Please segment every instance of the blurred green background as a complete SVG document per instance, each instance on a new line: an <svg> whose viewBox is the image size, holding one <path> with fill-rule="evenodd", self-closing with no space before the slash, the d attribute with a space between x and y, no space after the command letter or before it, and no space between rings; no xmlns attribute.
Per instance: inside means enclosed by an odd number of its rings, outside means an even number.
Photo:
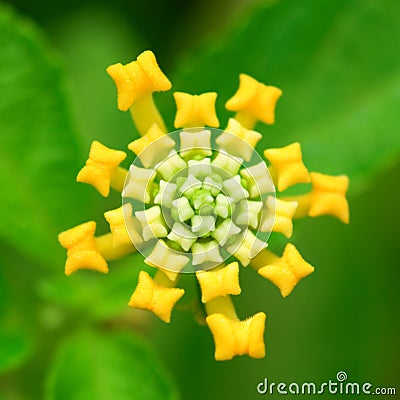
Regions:
<svg viewBox="0 0 400 400"><path fill-rule="evenodd" d="M76 1L56 2L19 0L0 5L0 375L0 400L50 399L83 400L168 399L258 399L256 384L266 377L275 382L322 382L335 378L337 371L344 370L352 382L370 382L376 387L400 387L399 249L400 97L400 3L396 0L340 0L214 1ZM116 193L104 200L92 187L74 183L77 172L85 160L91 140L96 139L111 147L122 149L138 135L128 115L117 111L115 86L104 70L110 63L130 61L147 48L152 49L176 90L197 93L213 90L218 92L217 108L223 127L229 114L222 107L238 86L238 73L245 72L257 79L282 88L284 95L278 104L275 126L257 126L264 136L259 149L301 141L305 163L312 170L333 174L345 173L350 176L351 225L346 226L329 217L296 221L293 242L316 270L284 300L276 288L249 269L241 270L242 295L234 299L242 318L262 310L267 313L266 343L268 356L260 361L240 356L226 363L213 360L214 344L208 328L195 324L190 295L174 312L169 326L146 313L133 311L126 305L144 263L138 254L111 264L109 276L82 271L67 279L63 274L65 254L56 239L57 233L87 220L97 220L100 234L107 229L102 213L119 205ZM174 116L172 91L155 97L171 129ZM197 289L188 278L184 285L195 297ZM281 248L279 238L273 236L271 247Z"/></svg>

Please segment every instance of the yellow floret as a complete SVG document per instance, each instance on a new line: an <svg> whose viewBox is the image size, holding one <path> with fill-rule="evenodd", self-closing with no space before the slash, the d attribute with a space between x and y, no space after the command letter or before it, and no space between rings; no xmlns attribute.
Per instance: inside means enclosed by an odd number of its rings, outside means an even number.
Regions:
<svg viewBox="0 0 400 400"><path fill-rule="evenodd" d="M109 224L113 237L113 246L116 247L122 245L130 244L131 240L128 234L126 225L124 219L124 213L131 215L132 213L132 207L130 203L127 203L122 206L118 208L104 213L105 218Z"/></svg>
<svg viewBox="0 0 400 400"><path fill-rule="evenodd" d="M265 157L269 160L272 165L271 170L273 176L276 175L278 190L283 191L293 185L299 183L306 183L310 182L310 177L308 171L304 165L302 159L302 154L300 144L297 142L282 148L268 149L264 151Z"/></svg>
<svg viewBox="0 0 400 400"><path fill-rule="evenodd" d="M267 243L264 242L257 238L250 230L246 230L244 236L227 248L227 251L239 260L243 266L247 266L254 257L263 249L267 247Z"/></svg>
<svg viewBox="0 0 400 400"><path fill-rule="evenodd" d="M240 138L245 141L248 145L254 148L259 141L262 137L263 136L259 133L255 131L247 129L241 125L238 121L233 118L229 118L228 123L226 130L227 131L235 136L239 137Z"/></svg>
<svg viewBox="0 0 400 400"><path fill-rule="evenodd" d="M228 318L223 314L212 314L207 317L206 321L213 335L215 344L215 360L230 360L236 355L240 355L247 354L254 358L263 358L265 354L264 336L265 322L266 315L262 311L243 321Z"/></svg>
<svg viewBox="0 0 400 400"><path fill-rule="evenodd" d="M216 268L210 271L200 271L196 272L196 275L201 288L202 296L202 302L206 303L220 296L225 296L230 294L237 295L241 293L241 289L239 283L239 266L237 262L233 262L228 265Z"/></svg>
<svg viewBox="0 0 400 400"><path fill-rule="evenodd" d="M156 176L156 171L153 169L149 169L137 167L136 165L132 164L129 169L129 173L128 177L127 182L124 187L122 193L122 197L126 197L138 200L144 203L150 203L152 199L151 191L154 180Z"/></svg>
<svg viewBox="0 0 400 400"><path fill-rule="evenodd" d="M129 144L128 147L131 151L137 155L145 168L153 167L158 162L165 158L170 150L175 144L174 140L167 136L163 130L156 124L153 124L145 135Z"/></svg>
<svg viewBox="0 0 400 400"><path fill-rule="evenodd" d="M262 267L257 271L260 275L274 283L280 290L283 297L285 297L289 295L300 280L312 273L315 269L311 265L304 260L293 244L288 243L285 248L283 255L269 264Z"/></svg>
<svg viewBox="0 0 400 400"><path fill-rule="evenodd" d="M153 124L152 126L146 134L140 138L132 142L128 145L128 147L131 151L137 155L139 155L142 151L146 150L144 149L153 143L153 142L162 137L166 135L165 134L156 124Z"/></svg>
<svg viewBox="0 0 400 400"><path fill-rule="evenodd" d="M107 68L107 72L114 81L117 87L118 95L118 108L123 111L127 111L135 101L146 95L159 91L167 91L172 87L171 83L158 66L154 53L148 50L140 54L137 58L137 60L125 65L119 63L112 65Z"/></svg>
<svg viewBox="0 0 400 400"><path fill-rule="evenodd" d="M229 154L240 157L247 161L250 160L253 153L253 150L258 142L262 137L262 135L255 131L244 128L238 121L233 118L230 118L227 126L224 133L223 133L217 138L216 143L229 153ZM244 141L248 146L244 145L243 142Z"/></svg>
<svg viewBox="0 0 400 400"><path fill-rule="evenodd" d="M155 238L164 237L168 236L168 231L162 216L162 212L161 208L157 205L143 211L136 211L135 214L136 218L139 220L142 227L142 235L144 242Z"/></svg>
<svg viewBox="0 0 400 400"><path fill-rule="evenodd" d="M76 178L77 182L87 183L95 187L104 197L108 196L113 175L116 172L119 165L126 157L126 153L108 148L97 141L93 141L91 145L89 156L84 167L81 169Z"/></svg>
<svg viewBox="0 0 400 400"><path fill-rule="evenodd" d="M277 232L284 234L288 238L292 237L293 230L293 224L292 219L296 211L298 204L296 201L287 201L276 198L269 196L265 202L266 208L263 212L263 219L260 226L260 232L266 232L270 231Z"/></svg>
<svg viewBox="0 0 400 400"><path fill-rule="evenodd" d="M310 175L313 188L311 194L311 203L309 212L309 216L314 217L324 215L330 215L335 216L345 223L349 223L349 208L347 200L345 196L349 185L349 180L347 176L343 175L337 176L333 176L312 172Z"/></svg>
<svg viewBox="0 0 400 400"><path fill-rule="evenodd" d="M94 236L96 228L96 224L94 221L90 221L63 232L58 235L58 239L60 243L67 251L67 259L65 265L65 274L70 275L80 269L85 269L96 270L103 273L108 273L108 268L107 263L99 251Z"/></svg>
<svg viewBox="0 0 400 400"><path fill-rule="evenodd" d="M188 257L172 249L162 240L158 240L152 249L151 253L147 257L144 261L147 265L162 269L164 273L168 276L170 280L175 281L177 275L184 267L189 261Z"/></svg>
<svg viewBox="0 0 400 400"><path fill-rule="evenodd" d="M215 102L218 94L214 92L206 93L199 95L191 95L187 93L175 92L174 97L176 104L177 110L174 124L175 128L204 127L202 126L219 127L219 121L216 114L215 107Z"/></svg>
<svg viewBox="0 0 400 400"><path fill-rule="evenodd" d="M275 119L275 109L277 101L282 94L281 90L275 87L266 85L245 74L240 74L240 82L239 87L234 96L227 101L226 108L231 111L235 111L238 113L235 117L242 125L249 129L253 127L258 120L268 124L273 124Z"/></svg>
<svg viewBox="0 0 400 400"><path fill-rule="evenodd" d="M184 294L184 289L165 287L154 282L147 272L141 271L139 275L139 279L138 284L128 303L132 308L146 309L151 311L165 322L169 323L172 310L176 303Z"/></svg>

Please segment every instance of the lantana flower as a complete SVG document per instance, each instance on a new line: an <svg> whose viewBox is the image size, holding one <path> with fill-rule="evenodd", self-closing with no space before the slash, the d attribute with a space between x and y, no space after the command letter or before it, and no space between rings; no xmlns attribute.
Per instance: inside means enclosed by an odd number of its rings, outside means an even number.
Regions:
<svg viewBox="0 0 400 400"><path fill-rule="evenodd" d="M254 128L258 121L268 124L274 123L276 104L282 93L278 88L266 85L242 73L238 90L226 103L226 109L236 112L227 122L224 130L219 129L220 122L215 109L217 94L213 92L196 95L178 92L173 95L177 108L173 131L169 133L153 99L152 92L167 91L173 86L160 68L153 53L146 50L128 65L114 64L106 70L117 86L119 110L130 112L141 137L132 141L127 148L133 152L133 161L128 171L119 165L128 155L95 141L91 145L88 161L77 176L77 181L91 184L102 196L108 196L111 188L120 192L122 205L105 212L104 216L110 227L110 234L95 236L96 222L90 221L60 233L59 242L68 251L65 272L68 276L83 268L108 273L108 262L138 251L143 255L145 263L154 268L154 275L142 270L128 305L134 308L149 310L165 322L170 322L174 307L186 293L178 284L183 273L191 273L198 283L201 295L198 300L204 307L206 323L214 337L216 360L228 360L237 355L247 354L255 359L265 356L264 334L266 315L262 311L242 319L237 315L232 298L246 292L240 285L240 268L250 266L261 276L276 285L283 297L288 296L299 282L315 270L290 241L280 256L267 249L271 234L283 235L290 240L293 232L293 219L308 216L333 215L345 223L349 223L349 212L346 194L349 182L345 175L333 176L308 171L302 159L301 145L296 142L283 147L264 150L262 158L255 149L263 135ZM297 184L308 184L310 191L290 197L285 191Z"/></svg>

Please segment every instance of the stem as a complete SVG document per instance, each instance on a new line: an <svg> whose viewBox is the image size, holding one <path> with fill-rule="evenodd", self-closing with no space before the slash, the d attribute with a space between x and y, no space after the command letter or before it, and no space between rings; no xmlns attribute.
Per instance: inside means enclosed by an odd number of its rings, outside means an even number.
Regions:
<svg viewBox="0 0 400 400"><path fill-rule="evenodd" d="M177 283L177 279L173 280L170 279L164 271L160 270L158 270L155 275L153 279L154 282L162 286L168 287L171 288L175 287L176 283Z"/></svg>
<svg viewBox="0 0 400 400"><path fill-rule="evenodd" d="M302 218L307 217L311 206L311 193L305 193L305 194L294 196L282 197L281 200L290 201L296 201L298 202L298 206L294 215L294 218Z"/></svg>
<svg viewBox="0 0 400 400"><path fill-rule="evenodd" d="M262 267L266 265L273 264L277 259L278 261L279 257L270 251L265 249L258 253L256 257L252 258L249 265L257 271Z"/></svg>
<svg viewBox="0 0 400 400"><path fill-rule="evenodd" d="M227 317L231 319L237 320L238 319L235 308L230 296L221 296L206 303L205 305L207 316L215 313L223 314Z"/></svg>
<svg viewBox="0 0 400 400"><path fill-rule="evenodd" d="M270 175L275 187L277 187L278 175L276 169L273 165L269 165L268 168Z"/></svg>
<svg viewBox="0 0 400 400"><path fill-rule="evenodd" d="M137 252L133 244L120 245L113 248L113 242L112 233L109 233L95 238L96 244L98 249L100 253L107 261L111 261L122 257L132 253Z"/></svg>
<svg viewBox="0 0 400 400"><path fill-rule="evenodd" d="M235 116L234 118L245 128L251 130L256 126L257 120L253 115L247 112L243 111L238 111Z"/></svg>
<svg viewBox="0 0 400 400"><path fill-rule="evenodd" d="M152 125L156 123L161 130L166 133L167 131L163 120L154 102L153 97L151 92L136 101L130 108L131 116L137 128L141 135L145 135Z"/></svg>

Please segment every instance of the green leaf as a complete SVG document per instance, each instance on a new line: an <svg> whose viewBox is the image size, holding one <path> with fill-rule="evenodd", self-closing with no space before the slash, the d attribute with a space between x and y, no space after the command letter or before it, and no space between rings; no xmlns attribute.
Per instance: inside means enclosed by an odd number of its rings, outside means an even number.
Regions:
<svg viewBox="0 0 400 400"><path fill-rule="evenodd" d="M0 329L0 373L18 366L24 362L30 355L32 351L32 343L24 331L21 330L21 326L8 328L1 326Z"/></svg>
<svg viewBox="0 0 400 400"><path fill-rule="evenodd" d="M177 395L169 377L157 356L147 342L137 337L131 332L123 332L104 334L89 332L80 332L69 338L58 350L47 381L47 400L116 400L151 400L176 399Z"/></svg>
<svg viewBox="0 0 400 400"><path fill-rule="evenodd" d="M56 22L50 32L57 47L62 51L69 78L70 96L72 100L72 108L85 148L89 148L91 141L98 140L110 147L124 150L126 146L137 134L131 119L130 114L119 111L117 107L117 95L115 85L113 81L106 72L106 68L111 64L119 62L126 63L131 61L144 47L120 10L109 4L105 5L91 4L80 9Z"/></svg>
<svg viewBox="0 0 400 400"><path fill-rule="evenodd" d="M118 261L113 261L110 266L110 270L107 275L99 274L92 271L80 271L68 277L60 273L42 278L37 287L37 293L45 300L62 307L76 314L85 320L89 319L102 320L108 319L132 310L127 306L131 295L136 287L140 270L150 270L151 268L145 265L143 261L143 257L139 254L135 254Z"/></svg>
<svg viewBox="0 0 400 400"><path fill-rule="evenodd" d="M351 187L353 194L362 189L383 169L394 163L400 152L400 132L398 122L400 110L400 53L397 45L400 39L400 3L395 0L342 0L326 2L315 0L300 1L286 0L259 9L246 21L222 40L209 43L202 49L197 49L178 62L179 69L172 78L174 89L195 93L216 90L219 94L217 105L223 129L227 117L233 115L222 108L227 99L232 96L238 86L238 73L246 73L265 83L274 85L283 89L284 94L277 107L277 122L273 127L257 126L265 135L259 148L283 146L295 141L300 141L303 147L304 159L310 169L333 174L345 173L351 176ZM170 102L163 107L169 113L173 113L174 105Z"/></svg>
<svg viewBox="0 0 400 400"><path fill-rule="evenodd" d="M57 242L57 232L81 222L91 199L83 187L75 183L75 177L83 156L75 138L64 91L62 72L57 59L40 33L31 23L18 17L6 6L0 5L0 177L2 195L0 199L0 238L31 257L49 265L60 261L63 251Z"/></svg>
<svg viewBox="0 0 400 400"><path fill-rule="evenodd" d="M6 255L3 246L0 246L0 348L0 373L4 372L17 367L24 363L31 355L35 344L34 336L32 330L30 317L25 314L33 309L29 304L22 312L20 304L23 300L23 294L19 293L21 278L17 283L15 277L11 277L10 271L5 270L2 266ZM15 265L19 265L19 260L14 260ZM6 254L9 256L10 252Z"/></svg>

